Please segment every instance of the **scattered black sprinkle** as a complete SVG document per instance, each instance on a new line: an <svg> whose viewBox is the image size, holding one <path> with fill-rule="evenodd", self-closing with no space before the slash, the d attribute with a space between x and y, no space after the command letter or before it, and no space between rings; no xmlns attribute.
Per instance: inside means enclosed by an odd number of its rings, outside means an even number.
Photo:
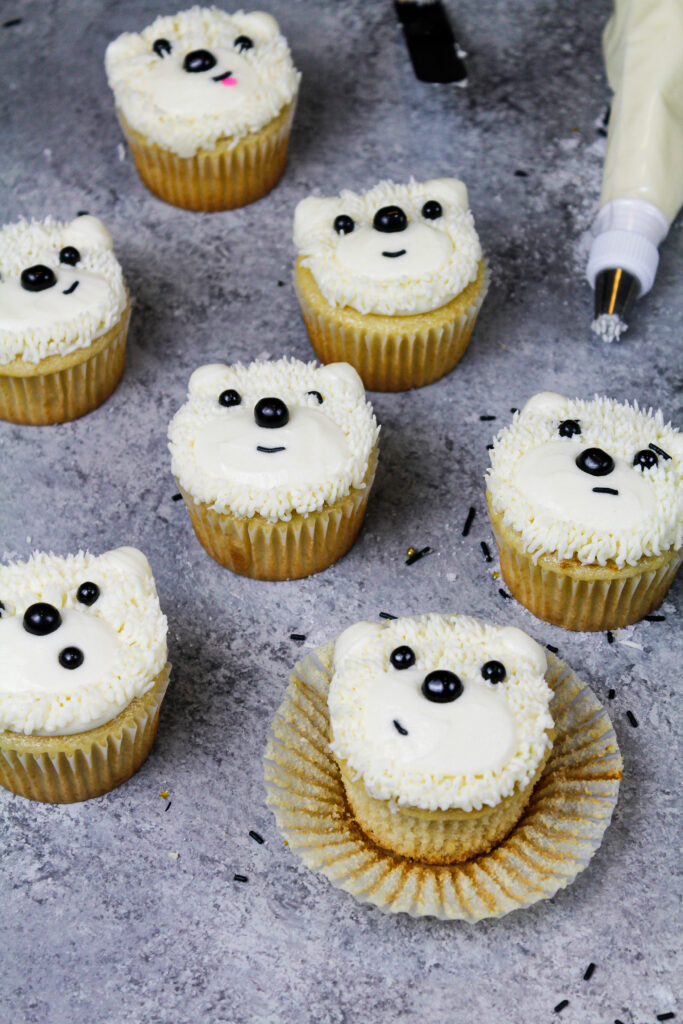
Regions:
<svg viewBox="0 0 683 1024"><path fill-rule="evenodd" d="M468 536L472 524L476 514L476 510L474 507L470 507L462 532L462 536L464 537Z"/></svg>
<svg viewBox="0 0 683 1024"><path fill-rule="evenodd" d="M3 28L8 28L13 27L22 23L23 19L21 18L13 18L3 23Z"/></svg>
<svg viewBox="0 0 683 1024"><path fill-rule="evenodd" d="M612 631L607 631L607 639L609 644L613 644L615 639Z"/></svg>
<svg viewBox="0 0 683 1024"><path fill-rule="evenodd" d="M557 654L559 649L555 646L550 644L546 644L546 648L552 652L552 653Z"/></svg>
<svg viewBox="0 0 683 1024"><path fill-rule="evenodd" d="M281 287L284 286L285 282L281 280L278 280L277 284Z"/></svg>
<svg viewBox="0 0 683 1024"><path fill-rule="evenodd" d="M645 621L654 622L665 621L667 616L660 614L653 614L644 616Z"/></svg>
<svg viewBox="0 0 683 1024"><path fill-rule="evenodd" d="M527 172L522 169L517 169L514 171L514 175L518 177L528 177L528 172Z"/></svg>
<svg viewBox="0 0 683 1024"><path fill-rule="evenodd" d="M492 563L492 557L488 545L485 541L481 541L480 544L481 549L487 563Z"/></svg>
<svg viewBox="0 0 683 1024"><path fill-rule="evenodd" d="M391 614L386 612L380 611L379 616L380 618L389 620L393 620L397 618L397 616Z"/></svg>
<svg viewBox="0 0 683 1024"><path fill-rule="evenodd" d="M254 830L250 830L248 834L252 839L260 845L264 844L265 840L259 833Z"/></svg>
<svg viewBox="0 0 683 1024"><path fill-rule="evenodd" d="M172 500L175 502L182 500L182 494L178 493L177 493L172 496Z"/></svg>
<svg viewBox="0 0 683 1024"><path fill-rule="evenodd" d="M594 972L596 967L595 963L591 962L586 969L583 976L584 981L590 980Z"/></svg>
<svg viewBox="0 0 683 1024"><path fill-rule="evenodd" d="M480 415L480 421L492 421L496 419L496 415L483 414L485 415Z"/></svg>
<svg viewBox="0 0 683 1024"><path fill-rule="evenodd" d="M608 695L608 699L613 700L616 696L616 690L612 688L612 689L609 690Z"/></svg>
<svg viewBox="0 0 683 1024"><path fill-rule="evenodd" d="M172 802L173 801L169 801L165 808L165 812L166 812L170 809Z"/></svg>
<svg viewBox="0 0 683 1024"><path fill-rule="evenodd" d="M638 721L632 711L629 710L625 713L628 719L633 728L637 728L639 724Z"/></svg>
<svg viewBox="0 0 683 1024"><path fill-rule="evenodd" d="M307 639L305 635L296 633L292 633L290 636L290 640L298 642L303 642Z"/></svg>
<svg viewBox="0 0 683 1024"><path fill-rule="evenodd" d="M557 1004L554 1008L554 1013L561 1013L569 1004L569 999L564 999Z"/></svg>
<svg viewBox="0 0 683 1024"><path fill-rule="evenodd" d="M486 446L487 450L491 450L495 447L494 446L493 444L489 444Z"/></svg>
<svg viewBox="0 0 683 1024"><path fill-rule="evenodd" d="M408 735L408 730L403 727L398 720L393 720L393 723L398 733L403 736Z"/></svg>
<svg viewBox="0 0 683 1024"><path fill-rule="evenodd" d="M670 1020L675 1018L675 1013L671 1011L656 1015L656 1021L665 1021Z"/></svg>
<svg viewBox="0 0 683 1024"><path fill-rule="evenodd" d="M623 1024L623 1022L621 1020L617 1019L615 1019L614 1024ZM606 134L606 133L607 132L603 133Z"/></svg>
<svg viewBox="0 0 683 1024"><path fill-rule="evenodd" d="M428 546L422 549L417 550L411 555L407 558L405 564L407 565L411 565L413 564L427 555L433 550Z"/></svg>
<svg viewBox="0 0 683 1024"><path fill-rule="evenodd" d="M244 883L248 882L248 877L244 875L240 874L234 874L233 879L234 881Z"/></svg>
<svg viewBox="0 0 683 1024"><path fill-rule="evenodd" d="M511 407L509 411L513 414L519 411L520 410L516 407Z"/></svg>
<svg viewBox="0 0 683 1024"><path fill-rule="evenodd" d="M507 599L511 599L511 595L506 592L503 588L499 588L499 593L503 598Z"/></svg>
<svg viewBox="0 0 683 1024"><path fill-rule="evenodd" d="M78 217L88 215L88 211L86 210L80 210L76 212Z"/></svg>

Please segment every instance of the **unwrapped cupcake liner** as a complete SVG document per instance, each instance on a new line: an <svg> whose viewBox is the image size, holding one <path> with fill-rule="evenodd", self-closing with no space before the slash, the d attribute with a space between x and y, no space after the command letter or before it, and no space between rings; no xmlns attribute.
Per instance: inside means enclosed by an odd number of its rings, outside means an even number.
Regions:
<svg viewBox="0 0 683 1024"><path fill-rule="evenodd" d="M295 288L310 341L319 359L324 363L343 361L351 364L362 378L365 388L372 391L395 392L423 386L438 380L453 369L465 353L480 309L487 292L490 280L488 267L483 264L481 281L474 297L464 310L454 313L451 318L440 317L435 321L432 314L395 318L395 325L390 324L391 318L331 307L323 298L314 281L317 301L311 301L299 279L299 270L295 275Z"/></svg>
<svg viewBox="0 0 683 1024"><path fill-rule="evenodd" d="M33 800L50 803L72 803L99 796L117 787L133 775L147 758L155 739L160 708L168 685L171 667L168 662L157 677L152 688L131 703L109 723L88 731L69 735L44 737L20 734L8 731L0 732L0 785L16 794Z"/></svg>
<svg viewBox="0 0 683 1024"><path fill-rule="evenodd" d="M291 520L271 522L259 516L247 518L216 512L208 504L196 500L177 482L186 504L197 538L209 554L222 565L236 573L262 580L283 580L300 578L322 571L345 555L354 543L362 524L377 465L377 450L371 456L363 487L352 488L348 495L321 509L304 515L295 513Z"/></svg>
<svg viewBox="0 0 683 1024"><path fill-rule="evenodd" d="M151 192L170 204L190 210L210 212L244 206L262 197L276 185L284 171L291 128L296 104L294 99L268 125L233 144L229 139L219 140L212 150L199 150L193 157L182 157L150 141L130 126L119 110L118 117L140 177Z"/></svg>
<svg viewBox="0 0 683 1024"><path fill-rule="evenodd" d="M20 365L18 360L9 367L0 367L0 419L23 425L46 425L74 420L92 411L104 402L115 390L123 374L130 312L128 305L118 322L86 348L76 350L64 356L51 356L34 365L30 364Z"/></svg>
<svg viewBox="0 0 683 1024"><path fill-rule="evenodd" d="M498 549L502 576L514 597L539 618L567 629L578 631L603 631L616 629L641 620L661 603L670 587L683 558L683 550L671 550L659 556L642 559L638 565L615 569L557 563L541 556L535 564L530 555L515 543L516 537L503 523L500 515L491 512L492 527Z"/></svg>
<svg viewBox="0 0 683 1024"><path fill-rule="evenodd" d="M556 726L552 750L524 813L507 837L490 852L458 864L430 865L383 850L364 834L349 809L339 768L329 748L328 692L333 670L334 640L316 649L295 667L281 706L272 723L264 760L267 800L287 845L312 869L325 875L335 886L388 912L470 921L497 917L555 895L584 869L601 842L616 804L623 765L611 720L589 687L564 663L549 653L546 679L553 692L550 709Z"/></svg>

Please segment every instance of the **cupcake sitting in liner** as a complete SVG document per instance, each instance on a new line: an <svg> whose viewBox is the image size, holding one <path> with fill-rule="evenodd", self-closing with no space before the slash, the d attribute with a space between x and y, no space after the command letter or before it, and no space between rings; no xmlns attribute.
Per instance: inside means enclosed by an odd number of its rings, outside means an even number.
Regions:
<svg viewBox="0 0 683 1024"><path fill-rule="evenodd" d="M107 399L120 381L124 368L130 304L121 268L114 255L111 236L100 220L87 214L67 223L48 218L42 221L21 221L0 228L0 418L18 424L46 425L71 420L90 412Z"/></svg>
<svg viewBox="0 0 683 1024"><path fill-rule="evenodd" d="M198 539L214 559L237 573L261 579L280 580L306 576L324 569L347 553L360 530L376 468L378 428L357 372L344 362L324 367L287 358L244 365L211 364L197 369L190 378L188 398L168 427L172 470L184 498Z"/></svg>
<svg viewBox="0 0 683 1024"><path fill-rule="evenodd" d="M445 178L404 185L384 181L365 193L344 192L334 198L308 197L300 202L295 211L294 240L298 253L295 275L295 286L312 346L322 362L347 361L355 367L369 390L398 391L429 384L452 370L465 351L488 286L488 276L463 182Z"/></svg>
<svg viewBox="0 0 683 1024"><path fill-rule="evenodd" d="M273 16L263 12L228 14L216 8L195 7L174 15L159 17L140 33L125 33L108 45L105 64L109 83L114 93L118 117L141 178L154 194L174 205L193 210L213 211L242 206L263 196L277 184L284 170L300 77L293 64L288 46Z"/></svg>
<svg viewBox="0 0 683 1024"><path fill-rule="evenodd" d="M411 618L399 618L382 626L362 621L339 635L334 648L334 670L328 694L332 752L338 763L350 809L364 833L383 849L429 864L447 864L464 861L490 850L510 832L522 815L549 756L553 738L553 721L549 709L552 693L545 680L546 656L542 648L518 628L493 626L466 616L430 614Z"/></svg>
<svg viewBox="0 0 683 1024"><path fill-rule="evenodd" d="M513 595L538 617L568 629L592 631L614 629L640 620L662 602L683 559L683 435L664 422L662 414L605 398L574 400L550 392L535 395L496 438L487 477L487 497L504 579Z"/></svg>
<svg viewBox="0 0 683 1024"><path fill-rule="evenodd" d="M156 735L159 711L167 687L170 667L167 661L166 618L161 612L150 566L142 552L126 546L97 556L86 553L65 557L39 553L28 560L0 567L0 785L19 795L44 802L67 803L100 796L128 779L146 759Z"/></svg>

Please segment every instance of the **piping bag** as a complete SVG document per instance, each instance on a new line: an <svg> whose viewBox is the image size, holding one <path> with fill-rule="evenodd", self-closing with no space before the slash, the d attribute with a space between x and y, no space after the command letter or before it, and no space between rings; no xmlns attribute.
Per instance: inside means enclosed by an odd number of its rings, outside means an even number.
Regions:
<svg viewBox="0 0 683 1024"><path fill-rule="evenodd" d="M683 3L679 0L615 0L615 10L602 34L607 77L614 94L610 118L600 210L593 227L593 238L586 273L595 293L595 317L591 329L606 342L618 341L628 324L628 318L634 299L647 293L653 284L659 260L658 248L683 202L683 61L680 54L683 43Z"/></svg>

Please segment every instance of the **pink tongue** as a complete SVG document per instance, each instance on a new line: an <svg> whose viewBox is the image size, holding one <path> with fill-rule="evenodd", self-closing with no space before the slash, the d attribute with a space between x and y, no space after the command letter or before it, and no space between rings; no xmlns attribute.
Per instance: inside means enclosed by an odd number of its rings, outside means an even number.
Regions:
<svg viewBox="0 0 683 1024"><path fill-rule="evenodd" d="M233 86L238 84L238 80L231 76L221 80L221 84L225 86Z"/></svg>

